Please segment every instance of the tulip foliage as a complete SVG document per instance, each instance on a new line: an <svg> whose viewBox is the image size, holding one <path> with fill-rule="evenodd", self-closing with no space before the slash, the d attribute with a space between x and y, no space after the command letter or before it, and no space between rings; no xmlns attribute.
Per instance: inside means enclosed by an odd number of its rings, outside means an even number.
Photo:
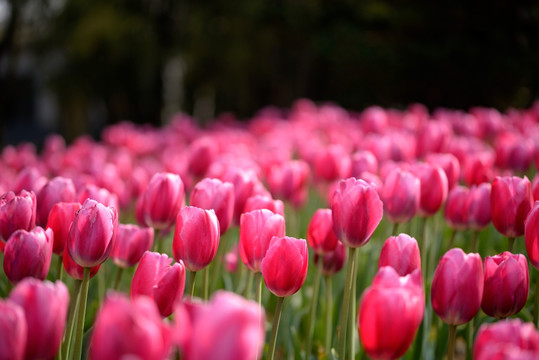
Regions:
<svg viewBox="0 0 539 360"><path fill-rule="evenodd" d="M58 135L48 137L40 153L31 143L6 147L0 152L0 359L263 359L453 359L457 354L475 359L539 359L539 103L528 109L500 111L477 107L466 112L446 109L429 110L417 103L404 110L371 107L359 113L302 99L285 111L267 108L243 124L229 114L202 128L186 114L177 114L161 129L123 122L105 128L99 141L83 136L68 144Z"/></svg>

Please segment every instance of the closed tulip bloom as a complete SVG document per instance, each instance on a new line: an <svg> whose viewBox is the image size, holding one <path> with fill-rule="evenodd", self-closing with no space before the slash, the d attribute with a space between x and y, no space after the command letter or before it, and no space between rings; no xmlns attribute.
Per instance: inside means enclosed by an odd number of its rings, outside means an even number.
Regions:
<svg viewBox="0 0 539 360"><path fill-rule="evenodd" d="M48 228L45 232L41 227L37 227L30 231L19 230L12 234L5 246L4 253L4 270L7 277L12 283L16 283L26 277L34 277L43 280L47 276L50 266L52 254L53 232Z"/></svg>
<svg viewBox="0 0 539 360"><path fill-rule="evenodd" d="M458 183L460 175L460 164L458 160L455 155L448 153L433 153L427 155L425 159L427 163L439 165L443 170L447 176L448 184L448 189L451 190Z"/></svg>
<svg viewBox="0 0 539 360"><path fill-rule="evenodd" d="M131 301L123 294L114 292L108 294L96 317L89 352L89 359L102 360L112 360L132 358L144 360L155 360L166 359L169 354L171 345L171 330L163 321L153 301L146 297L139 297Z"/></svg>
<svg viewBox="0 0 539 360"><path fill-rule="evenodd" d="M154 233L153 229L146 227L140 227L136 225L128 224L127 225L119 224L117 229L116 236L110 255L110 257L116 266L123 268L131 267L138 263L145 252L152 248L154 237Z"/></svg>
<svg viewBox="0 0 539 360"><path fill-rule="evenodd" d="M397 236L391 236L385 241L380 254L378 267L389 266L393 267L400 276L404 276L411 273L417 269L421 270L421 258L419 248L416 239L406 234L402 233Z"/></svg>
<svg viewBox="0 0 539 360"><path fill-rule="evenodd" d="M467 207L467 212L469 227L474 230L480 230L486 227L491 221L491 207L490 203L491 199L491 183L483 183L481 184L470 187L468 196Z"/></svg>
<svg viewBox="0 0 539 360"><path fill-rule="evenodd" d="M51 359L57 354L64 333L69 303L69 293L67 288L62 282L58 281L54 283L47 281L42 281L31 278L27 278L17 284L10 294L9 299L20 306L24 311L27 330L25 357L27 359Z"/></svg>
<svg viewBox="0 0 539 360"><path fill-rule="evenodd" d="M19 195L15 195L15 193L11 192L6 193L0 197L0 239L6 242L15 231L20 229L30 231L35 227L36 217L36 198L34 193L23 190Z"/></svg>
<svg viewBox="0 0 539 360"><path fill-rule="evenodd" d="M92 199L87 199L77 213L71 226L67 241L67 249L72 259L80 266L90 268L98 265L104 262L109 256L114 240L118 221L115 209L106 207Z"/></svg>
<svg viewBox="0 0 539 360"><path fill-rule="evenodd" d="M262 209L242 214L240 223L239 246L240 256L243 262L251 271L256 272L261 271L261 263L268 249L273 236L281 237L285 235L285 220L283 216L274 213L266 209Z"/></svg>
<svg viewBox="0 0 539 360"><path fill-rule="evenodd" d="M306 278L308 265L308 250L306 240L289 237L276 237L275 235L272 239L266 255L262 260L261 269L266 287L275 295L281 297L289 296L297 292L302 286Z"/></svg>
<svg viewBox="0 0 539 360"><path fill-rule="evenodd" d="M173 253L176 261L183 260L186 268L190 271L197 271L201 270L210 264L213 260L216 254L219 244L220 233L218 220L213 210L206 210L191 206L187 206L182 208L177 216L176 224L173 241Z"/></svg>
<svg viewBox="0 0 539 360"><path fill-rule="evenodd" d="M503 235L509 237L518 237L524 234L524 222L533 205L531 190L531 184L527 177L522 178L514 176L508 177L496 177L492 183L490 204L491 210L492 221L496 229Z"/></svg>
<svg viewBox="0 0 539 360"><path fill-rule="evenodd" d="M528 267L526 257L521 254L512 254L509 252L505 252L500 255L486 257L484 263L485 270L484 277L484 289L481 307L484 312L488 315L497 318L506 318L518 313L524 306L528 297L529 283Z"/></svg>
<svg viewBox="0 0 539 360"><path fill-rule="evenodd" d="M434 276L432 285L431 296L433 309L438 316L445 322L451 325L459 325L469 322L478 312L480 307L483 294L484 285L483 280L483 268L481 258L478 254L474 253L466 254L459 248L453 248L444 254L437 267Z"/></svg>
<svg viewBox="0 0 539 360"><path fill-rule="evenodd" d="M186 359L193 360L219 359L224 360L250 360L260 358L265 342L265 314L263 308L255 302L247 300L236 294L218 290L207 305L199 308L196 315L192 320L192 330L190 334L189 345L184 354Z"/></svg>
<svg viewBox="0 0 539 360"><path fill-rule="evenodd" d="M446 221L450 227L456 230L463 230L467 229L469 224L468 219L468 213L467 208L469 196L469 188L462 186L456 186L449 192L445 206L444 212L444 216Z"/></svg>
<svg viewBox="0 0 539 360"><path fill-rule="evenodd" d="M529 214L525 224L525 240L526 248L528 256L530 262L535 268L539 270L539 201L536 201L533 208Z"/></svg>
<svg viewBox="0 0 539 360"><path fill-rule="evenodd" d="M423 216L432 216L441 208L447 198L448 190L448 185L447 176L440 166L426 163L418 163L412 169L413 173L419 178L421 185L421 189L419 213Z"/></svg>
<svg viewBox="0 0 539 360"><path fill-rule="evenodd" d="M520 319L512 319L491 323L484 323L480 328L476 336L473 348L473 358L477 360L508 359L506 360L517 359L530 360L539 358L539 333L532 323L525 323Z"/></svg>
<svg viewBox="0 0 539 360"><path fill-rule="evenodd" d="M233 219L235 224L239 224L241 215L244 212L245 204L248 198L255 195L255 186L258 181L257 175L254 171L237 168L230 168L222 175L222 180L232 183L234 187L234 212Z"/></svg>
<svg viewBox="0 0 539 360"><path fill-rule="evenodd" d="M403 356L410 346L422 320L425 306L421 275L420 271L416 270L410 274L402 277L390 266L380 268L370 287L366 289L362 296L358 313L358 329L361 342L367 354L374 359L395 359Z"/></svg>
<svg viewBox="0 0 539 360"><path fill-rule="evenodd" d="M364 172L375 174L379 173L378 172L378 161L372 152L365 150L355 152L352 156L351 163L351 176L358 178Z"/></svg>
<svg viewBox="0 0 539 360"><path fill-rule="evenodd" d="M331 209L318 209L312 217L307 230L307 240L309 245L316 254L324 254L333 251L337 245L338 240L333 230L333 220L332 218Z"/></svg>
<svg viewBox="0 0 539 360"><path fill-rule="evenodd" d="M164 317L171 315L175 308L180 302L184 292L185 284L185 268L181 260L171 266L173 259L164 254L147 251L143 256L134 274L131 286L131 298L134 299L140 296L147 296L154 300L159 310L160 314Z"/></svg>
<svg viewBox="0 0 539 360"><path fill-rule="evenodd" d="M310 172L308 164L302 160L293 160L271 167L267 178L271 192L276 197L278 197L290 202L296 207L301 207L305 202L307 198L307 188Z"/></svg>
<svg viewBox="0 0 539 360"><path fill-rule="evenodd" d="M67 274L74 279L79 280L83 280L84 271L84 267L79 265L72 259L67 250L67 248L65 248L62 258L63 266ZM100 268L101 264L98 264L90 269L90 278L93 278Z"/></svg>
<svg viewBox="0 0 539 360"><path fill-rule="evenodd" d="M314 176L317 181L321 181L330 182L350 176L350 169L351 163L350 156L342 145L334 144L324 148L320 149L314 154L313 167Z"/></svg>
<svg viewBox="0 0 539 360"><path fill-rule="evenodd" d="M487 151L480 151L475 153L467 154L463 163L463 177L466 184L470 185L477 185L486 182L491 182L494 176L494 159L493 154Z"/></svg>
<svg viewBox="0 0 539 360"><path fill-rule="evenodd" d="M224 234L231 224L234 211L234 188L232 184L228 182L223 182L218 179L205 178L195 185L191 194L190 205L208 210L212 208L215 212L220 224L220 233Z"/></svg>
<svg viewBox="0 0 539 360"><path fill-rule="evenodd" d="M82 203L88 198L95 200L101 203L106 206L111 207L118 209L119 207L119 201L117 195L104 188L101 188L96 185L92 184L85 184L79 191L77 195L77 201Z"/></svg>
<svg viewBox="0 0 539 360"><path fill-rule="evenodd" d="M59 176L52 179L43 186L37 195L37 204L36 223L40 226L46 226L51 208L58 202L75 202L76 190L72 180L64 177Z"/></svg>
<svg viewBox="0 0 539 360"><path fill-rule="evenodd" d="M330 276L335 274L339 272L343 267L346 260L346 247L340 242L338 242L336 248L332 251L323 255L319 255L315 253L314 260L315 264L318 264L319 261L322 261L322 274L326 276Z"/></svg>
<svg viewBox="0 0 539 360"><path fill-rule="evenodd" d="M269 210L275 214L280 214L278 215L284 216L284 205L282 201L278 199L274 199L269 196L265 195L258 194L250 197L246 201L244 209L244 213L250 212L254 210L265 209Z"/></svg>
<svg viewBox="0 0 539 360"><path fill-rule="evenodd" d="M214 139L207 137L201 137L192 142L187 150L188 156L187 165L189 172L196 176L203 176L206 172L215 158L218 152L218 147Z"/></svg>
<svg viewBox="0 0 539 360"><path fill-rule="evenodd" d="M62 255L66 246L68 234L72 223L75 217L77 211L81 208L81 204L77 202L67 203L61 202L54 205L50 211L48 220L47 227L53 230L54 234L53 251L55 254Z"/></svg>
<svg viewBox="0 0 539 360"><path fill-rule="evenodd" d="M142 209L145 221L147 225L159 230L167 228L173 225L177 215L184 202L184 185L179 175L168 173L156 173L149 182L143 195L143 200Z"/></svg>
<svg viewBox="0 0 539 360"><path fill-rule="evenodd" d="M235 273L237 271L239 254L238 245L234 244L232 248L225 254L224 261L224 267L227 272Z"/></svg>
<svg viewBox="0 0 539 360"><path fill-rule="evenodd" d="M40 170L36 167L32 166L27 166L19 172L14 182L13 191L17 193L21 192L22 190L31 191L38 193L41 189L47 182L47 178L42 175Z"/></svg>
<svg viewBox="0 0 539 360"><path fill-rule="evenodd" d="M353 247L359 247L365 245L369 240L382 218L383 214L383 205L374 187L361 180L357 180L354 178L339 181L337 188L333 194L331 203L334 231L337 236L346 246Z"/></svg>
<svg viewBox="0 0 539 360"><path fill-rule="evenodd" d="M23 309L15 303L9 300L0 300L0 359L5 359L20 360L24 359L24 353L26 345L27 331L27 326Z"/></svg>
<svg viewBox="0 0 539 360"><path fill-rule="evenodd" d="M390 221L396 223L405 223L409 221L415 216L419 209L421 189L419 179L408 171L404 171L399 168L394 168L385 179L381 192L381 196L383 203L385 213Z"/></svg>

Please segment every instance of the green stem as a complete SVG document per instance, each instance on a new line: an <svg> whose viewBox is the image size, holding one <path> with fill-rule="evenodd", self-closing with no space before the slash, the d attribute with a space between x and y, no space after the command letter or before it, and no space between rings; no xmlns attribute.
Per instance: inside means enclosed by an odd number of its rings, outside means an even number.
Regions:
<svg viewBox="0 0 539 360"><path fill-rule="evenodd" d="M332 276L325 276L326 292L326 323L325 346L326 354L330 354L333 329L332 325L333 323L332 314L333 316L333 305L332 282Z"/></svg>
<svg viewBox="0 0 539 360"><path fill-rule="evenodd" d="M396 236L397 236L397 232L399 225L400 224L396 222L393 224L392 231L391 235Z"/></svg>
<svg viewBox="0 0 539 360"><path fill-rule="evenodd" d="M421 220L421 249L420 247L421 255L421 263L423 275L424 282L426 283L427 275L426 273L428 268L427 266L428 258L428 252L427 254L428 244L426 235L426 231L427 217L422 217Z"/></svg>
<svg viewBox="0 0 539 360"><path fill-rule="evenodd" d="M278 331L279 326L281 317L282 310L282 306L285 298L281 297L277 297L277 301L273 319L272 330L268 350L268 359L270 360L274 359L276 343Z"/></svg>
<svg viewBox="0 0 539 360"><path fill-rule="evenodd" d="M513 251L513 250L515 239L514 237L508 237L508 251L512 253Z"/></svg>
<svg viewBox="0 0 539 360"><path fill-rule="evenodd" d="M468 324L467 331L467 354L468 354L467 358L472 359L473 343L476 316L475 318L474 316Z"/></svg>
<svg viewBox="0 0 539 360"><path fill-rule="evenodd" d="M118 267L118 270L116 275L113 289L116 290L118 290L124 270L122 267Z"/></svg>
<svg viewBox="0 0 539 360"><path fill-rule="evenodd" d="M239 294L243 293L244 289L244 279L246 268L246 267L243 262L239 258L238 261L238 267L237 269L235 278L237 282L236 285L236 293Z"/></svg>
<svg viewBox="0 0 539 360"><path fill-rule="evenodd" d="M85 318L87 300L89 284L90 272L90 268L84 268L84 276L82 281L78 312L77 322L75 330L75 334L74 353L73 359L82 359L82 352L83 334Z"/></svg>
<svg viewBox="0 0 539 360"><path fill-rule="evenodd" d="M244 296L246 299L250 299L251 297L253 281L254 281L254 272L249 270L246 288L245 289Z"/></svg>
<svg viewBox="0 0 539 360"><path fill-rule="evenodd" d="M75 315L77 311L78 307L80 291L82 283L82 280L75 279L74 282L74 286L72 295L72 299L70 303L69 312L67 323L65 338L61 348L61 351L63 358L67 359L69 358L69 354L75 320Z"/></svg>
<svg viewBox="0 0 539 360"><path fill-rule="evenodd" d="M207 266L203 271L203 284L202 282L203 288L203 292L202 296L203 300L207 300L208 299L209 283L209 267Z"/></svg>
<svg viewBox="0 0 539 360"><path fill-rule="evenodd" d="M349 349L350 359L354 359L355 355L355 337L354 337L357 332L355 329L356 318L355 314L356 308L356 297L357 279L356 274L357 276L357 270L352 278L354 278L352 288L352 293L350 301L350 306L348 320L348 335ZM357 259L356 260L355 260L357 265ZM357 253L356 256L357 257Z"/></svg>
<svg viewBox="0 0 539 360"><path fill-rule="evenodd" d="M473 253L478 253L479 248L479 244L478 239L479 232L478 230L474 230L472 231L471 244L471 249Z"/></svg>
<svg viewBox="0 0 539 360"><path fill-rule="evenodd" d="M192 297L194 297L195 283L195 279L197 272L195 271L189 271L189 295Z"/></svg>
<svg viewBox="0 0 539 360"><path fill-rule="evenodd" d="M344 359L346 351L346 333L348 322L347 324L350 302L350 298L352 295L354 272L356 271L355 268L356 248L349 247L349 253L345 283L343 298L343 301L341 309L341 315L339 325L337 329L338 343L338 353L340 357Z"/></svg>
<svg viewBox="0 0 539 360"><path fill-rule="evenodd" d="M57 257L56 272L56 276L58 280L62 280L63 272L63 257L64 256L60 255Z"/></svg>
<svg viewBox="0 0 539 360"><path fill-rule="evenodd" d="M449 241L448 250L454 247L454 241L456 237L457 231L456 229L451 229L451 232Z"/></svg>
<svg viewBox="0 0 539 360"><path fill-rule="evenodd" d="M305 359L309 359L311 352L312 346L312 342L315 324L316 312L318 301L321 276L323 262L321 258L317 265L316 270L314 281L313 297L312 297L310 305L310 315L308 321L308 330L306 348Z"/></svg>
<svg viewBox="0 0 539 360"><path fill-rule="evenodd" d="M456 325L449 325L449 334L448 345L447 356L448 360L453 360L454 356L456 339Z"/></svg>
<svg viewBox="0 0 539 360"><path fill-rule="evenodd" d="M259 306L261 306L262 288L262 274L261 272L257 272L256 274L255 272L255 280L256 300Z"/></svg>
<svg viewBox="0 0 539 360"><path fill-rule="evenodd" d="M534 323L538 328L539 326L539 272L536 271L536 277L534 306L534 316L533 314Z"/></svg>

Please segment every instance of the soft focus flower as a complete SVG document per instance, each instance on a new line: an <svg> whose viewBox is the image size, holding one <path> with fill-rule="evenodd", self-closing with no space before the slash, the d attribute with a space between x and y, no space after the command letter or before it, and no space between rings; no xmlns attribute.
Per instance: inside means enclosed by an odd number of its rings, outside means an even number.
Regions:
<svg viewBox="0 0 539 360"><path fill-rule="evenodd" d="M314 163L312 166L314 174L314 178L318 181L322 181L329 182L348 177L350 176L350 169L351 163L350 156L341 144L335 144L319 149L315 154L314 159Z"/></svg>
<svg viewBox="0 0 539 360"><path fill-rule="evenodd" d="M190 205L208 210L213 209L219 221L220 227L220 233L224 234L231 224L234 210L234 188L232 184L228 182L223 182L218 179L205 178L196 184L192 191L190 199Z"/></svg>
<svg viewBox="0 0 539 360"><path fill-rule="evenodd" d="M505 359L528 359L530 360L539 358L539 333L532 323L524 323L519 319L512 319L490 323L486 323L481 326L476 336L473 348L473 359L478 360Z"/></svg>
<svg viewBox="0 0 539 360"><path fill-rule="evenodd" d="M308 164L302 160L295 160L285 162L279 165L275 165L271 167L267 178L270 190L275 197L278 197L290 202L296 207L301 207L307 199L307 188L310 172Z"/></svg>
<svg viewBox="0 0 539 360"><path fill-rule="evenodd" d="M322 274L326 276L331 276L339 272L343 267L346 260L346 252L347 248L339 241L336 247L332 252L326 253L322 255L315 254L314 259L315 265L322 261Z"/></svg>
<svg viewBox="0 0 539 360"><path fill-rule="evenodd" d="M480 230L486 227L491 221L491 208L490 204L491 194L491 183L483 183L479 185L474 185L470 187L468 196L467 207L466 206L469 227L474 230Z"/></svg>
<svg viewBox="0 0 539 360"><path fill-rule="evenodd" d="M153 244L154 237L154 233L153 229L146 227L143 228L136 225L128 224L119 224L117 228L116 236L110 255L110 257L116 266L123 268L134 266L141 258L146 251L150 250Z"/></svg>
<svg viewBox="0 0 539 360"><path fill-rule="evenodd" d="M496 177L492 183L490 204L491 208L492 221L496 229L503 235L509 237L518 237L524 234L524 222L533 205L531 190L531 184L527 177L521 178L514 176L508 177Z"/></svg>
<svg viewBox="0 0 539 360"><path fill-rule="evenodd" d="M460 175L460 164L457 158L453 154L449 153L431 153L426 156L425 161L428 163L438 165L443 169L447 177L448 183L448 190L451 190L458 182Z"/></svg>
<svg viewBox="0 0 539 360"><path fill-rule="evenodd" d="M365 150L361 150L356 152L352 155L351 162L351 171L350 175L353 177L359 178L363 172L368 172L374 174L378 174L378 161L372 152Z"/></svg>
<svg viewBox="0 0 539 360"><path fill-rule="evenodd" d="M83 204L85 200L89 198L101 203L108 207L112 207L119 210L119 203L118 196L105 188L101 188L96 185L92 184L85 184L79 191L77 195L77 201Z"/></svg>
<svg viewBox="0 0 539 360"><path fill-rule="evenodd" d="M50 211L48 220L47 227L53 230L54 239L53 246L53 251L55 254L62 255L66 246L67 240L71 225L77 212L81 208L81 204L77 202L68 203L64 202L60 202L55 204Z"/></svg>
<svg viewBox="0 0 539 360"><path fill-rule="evenodd" d="M58 176L47 182L41 189L37 195L36 223L40 226L46 226L48 219L49 213L54 204L61 202L75 202L76 190L72 180L68 178Z"/></svg>
<svg viewBox="0 0 539 360"><path fill-rule="evenodd" d="M525 241L527 253L530 262L535 268L539 270L539 201L536 201L533 208L529 214L525 224Z"/></svg>
<svg viewBox="0 0 539 360"><path fill-rule="evenodd" d="M9 300L0 300L0 359L5 359L20 360L24 359L24 352L26 347L27 331L27 326L23 309L19 305Z"/></svg>
<svg viewBox="0 0 539 360"><path fill-rule="evenodd" d="M313 215L307 229L307 240L309 245L316 254L324 254L333 251L337 245L338 240L333 230L333 221L331 211L331 209L318 209Z"/></svg>
<svg viewBox="0 0 539 360"><path fill-rule="evenodd" d="M411 273L418 268L421 272L421 258L419 248L416 239L406 234L402 233L397 236L391 236L384 242L379 259L378 268L382 268L384 266L391 266L401 277Z"/></svg>
<svg viewBox="0 0 539 360"><path fill-rule="evenodd" d="M18 196L12 192L6 193L0 197L0 240L6 242L15 231L20 229L30 231L35 227L36 219L36 198L34 193L22 190Z"/></svg>
<svg viewBox="0 0 539 360"><path fill-rule="evenodd" d="M468 217L468 209L467 209L469 197L469 188L462 186L456 186L449 192L445 206L444 211L444 216L446 221L450 227L456 230L463 230L467 229L469 224Z"/></svg>
<svg viewBox="0 0 539 360"><path fill-rule="evenodd" d="M284 205L282 201L278 199L274 199L269 196L265 195L258 194L248 198L245 204L244 211L242 212L246 213L250 212L254 210L265 209L269 210L275 214L280 214L278 215L284 216Z"/></svg>
<svg viewBox="0 0 539 360"><path fill-rule="evenodd" d="M419 213L423 216L432 216L441 208L447 198L448 188L447 176L441 167L435 164L422 163L418 163L410 170L419 178L421 191L420 200L420 206Z"/></svg>
<svg viewBox="0 0 539 360"><path fill-rule="evenodd" d="M187 150L188 155L187 158L187 165L189 172L196 176L203 176L206 172L215 158L218 152L218 147L214 140L209 137L200 137L194 141L190 144Z"/></svg>
<svg viewBox="0 0 539 360"><path fill-rule="evenodd" d="M167 228L173 225L177 215L184 202L184 185L181 179L178 175L170 173L156 173L151 179L146 188L141 205L144 218L145 224L159 230Z"/></svg>
<svg viewBox="0 0 539 360"><path fill-rule="evenodd" d="M409 221L415 216L419 209L421 189L419 179L408 171L404 171L399 168L395 168L385 178L381 192L381 196L383 203L385 214L391 222L398 223L405 223Z"/></svg>
<svg viewBox="0 0 539 360"><path fill-rule="evenodd" d="M232 248L225 254L224 261L224 266L225 270L232 273L236 272L238 265L239 258L239 254L238 245L234 244Z"/></svg>

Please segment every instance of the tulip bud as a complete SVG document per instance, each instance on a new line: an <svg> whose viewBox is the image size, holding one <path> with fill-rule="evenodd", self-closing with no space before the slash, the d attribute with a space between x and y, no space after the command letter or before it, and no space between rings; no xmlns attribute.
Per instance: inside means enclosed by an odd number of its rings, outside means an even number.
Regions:
<svg viewBox="0 0 539 360"><path fill-rule="evenodd" d="M312 217L307 230L307 237L308 243L315 253L322 254L333 251L337 245L338 240L333 230L333 221L331 211L331 209L318 209Z"/></svg>
<svg viewBox="0 0 539 360"><path fill-rule="evenodd" d="M190 205L208 210L213 209L219 221L220 227L220 233L224 234L230 226L232 220L234 209L234 188L232 184L228 182L223 182L218 179L205 178L196 184L191 194Z"/></svg>
<svg viewBox="0 0 539 360"><path fill-rule="evenodd" d="M539 270L539 201L536 201L532 209L529 214L525 224L525 240L526 248L528 256L530 262L535 268Z"/></svg>
<svg viewBox="0 0 539 360"><path fill-rule="evenodd" d="M67 274L74 279L79 280L83 280L84 272L84 267L79 265L72 259L65 247L62 258L63 266ZM99 264L90 268L90 278L93 278L100 268L101 264Z"/></svg>
<svg viewBox="0 0 539 360"><path fill-rule="evenodd" d="M426 163L418 163L412 169L413 173L419 178L421 185L420 205L419 212L422 216L432 216L441 208L447 197L448 191L448 185L447 176L440 166Z"/></svg>
<svg viewBox="0 0 539 360"><path fill-rule="evenodd" d="M177 215L184 202L184 185L181 179L178 175L169 173L156 173L149 182L143 195L143 200L142 209L145 221L147 225L159 230L167 228L173 225Z"/></svg>
<svg viewBox="0 0 539 360"><path fill-rule="evenodd" d="M375 359L395 359L403 356L410 346L423 317L425 303L421 276L421 272L417 270L401 278L394 269L388 266L380 268L370 287L366 289L362 296L358 313L358 328L360 340L368 355Z"/></svg>
<svg viewBox="0 0 539 360"><path fill-rule="evenodd" d="M434 276L431 291L431 296L433 309L438 316L445 322L451 325L459 325L469 322L478 312L480 307L484 289L483 278L483 269L480 255L474 253L466 254L459 248L453 248L444 254L437 267Z"/></svg>
<svg viewBox="0 0 539 360"><path fill-rule="evenodd" d="M118 196L105 188L101 188L93 184L85 184L80 190L77 195L77 201L82 203L88 198L92 199L108 207L112 207L118 210L119 204Z"/></svg>
<svg viewBox="0 0 539 360"><path fill-rule="evenodd" d="M37 195L37 204L36 221L38 226L46 226L48 219L49 213L54 204L61 202L75 202L76 191L72 180L68 178L58 176L52 179L46 184L41 189Z"/></svg>
<svg viewBox="0 0 539 360"><path fill-rule="evenodd" d="M351 176L357 178L364 172L366 172L374 174L378 173L378 161L372 152L365 150L355 152L352 156L351 163Z"/></svg>
<svg viewBox="0 0 539 360"><path fill-rule="evenodd" d="M447 177L448 183L448 190L453 189L458 182L460 175L460 164L457 158L453 154L447 153L431 153L426 156L425 160L427 163L439 165L443 170Z"/></svg>
<svg viewBox="0 0 539 360"><path fill-rule="evenodd" d="M321 255L315 254L314 261L317 266L319 261L322 261L322 274L326 276L331 276L339 272L343 267L346 260L346 247L339 241L335 249L328 253Z"/></svg>
<svg viewBox="0 0 539 360"><path fill-rule="evenodd" d="M54 233L53 252L59 255L63 254L65 249L70 228L77 211L81 208L81 204L77 202L69 203L61 202L55 204L50 211L47 224L47 228L52 229Z"/></svg>
<svg viewBox="0 0 539 360"><path fill-rule="evenodd" d="M67 249L72 259L81 266L90 268L98 265L104 262L109 256L114 240L118 221L115 209L106 207L92 199L87 199L77 213L71 226L67 241Z"/></svg>
<svg viewBox="0 0 539 360"><path fill-rule="evenodd" d="M6 242L15 231L20 229L30 231L35 227L36 215L36 198L34 193L22 190L20 194L16 195L12 192L8 192L0 197L0 239Z"/></svg>
<svg viewBox="0 0 539 360"><path fill-rule="evenodd" d="M378 267L379 269L385 266L392 266L401 277L409 274L418 268L421 272L421 258L419 248L416 239L406 234L400 234L397 236L391 236L385 241L380 254Z"/></svg>
<svg viewBox="0 0 539 360"><path fill-rule="evenodd" d="M351 164L350 156L342 146L338 144L334 144L318 150L315 154L313 168L314 176L317 181L330 182L335 180L349 177Z"/></svg>
<svg viewBox="0 0 539 360"><path fill-rule="evenodd" d="M524 323L519 319L512 319L490 323L484 323L480 328L477 334L473 348L473 359L478 360L505 359L535 359L539 358L539 333L532 323Z"/></svg>
<svg viewBox="0 0 539 360"><path fill-rule="evenodd" d="M37 227L30 231L20 230L13 233L6 244L4 251L4 270L7 277L12 283L16 283L26 277L33 277L44 280L49 271L52 254L53 232L48 228L45 232L41 227Z"/></svg>
<svg viewBox="0 0 539 360"><path fill-rule="evenodd" d="M267 209L274 213L274 214L278 214L284 217L284 205L282 201L278 199L274 199L269 196L263 195L258 194L250 197L246 201L243 213L247 213L254 210Z"/></svg>
<svg viewBox="0 0 539 360"><path fill-rule="evenodd" d="M282 164L271 167L268 176L269 187L273 195L290 202L296 207L301 207L305 203L307 196L307 188L310 170L308 164L301 160L295 160L282 163Z"/></svg>
<svg viewBox="0 0 539 360"><path fill-rule="evenodd" d="M208 137L201 137L192 142L187 150L188 154L188 165L189 172L196 176L203 176L206 172L215 158L218 152L218 148L216 142L212 138Z"/></svg>
<svg viewBox="0 0 539 360"><path fill-rule="evenodd" d="M529 281L528 268L527 261L524 255L520 254L513 255L509 252L504 252L503 254L494 256L486 256L484 263L485 268L484 279L484 289L481 308L487 315L498 318L506 318L519 312L524 306L528 297Z"/></svg>
<svg viewBox="0 0 539 360"><path fill-rule="evenodd" d="M271 292L277 296L282 297L290 296L298 291L304 283L307 274L308 262L308 250L306 240L289 237L276 237L275 235L272 239L266 254L261 263L261 270L266 286Z"/></svg>
<svg viewBox="0 0 539 360"><path fill-rule="evenodd" d="M136 225L128 224L127 225L119 224L117 229L116 236L110 255L110 257L116 266L123 268L134 266L141 258L145 252L151 249L154 238L154 230L148 227L142 228Z"/></svg>
<svg viewBox="0 0 539 360"><path fill-rule="evenodd" d="M399 168L395 168L386 177L382 188L381 195L385 213L390 221L396 223L405 223L411 220L416 214L419 209L421 189L419 179L408 171L404 171Z"/></svg>
<svg viewBox="0 0 539 360"><path fill-rule="evenodd" d="M473 185L469 191L467 205L467 213L469 225L470 228L476 230L480 230L486 227L491 222L491 208L490 204L491 194L491 183L483 183L479 185Z"/></svg>
<svg viewBox="0 0 539 360"><path fill-rule="evenodd" d="M24 311L27 330L25 357L27 359L51 359L57 354L64 332L69 302L69 293L66 286L62 282L58 281L54 283L47 281L43 282L39 280L31 278L27 278L17 284L10 294L9 299L20 306Z"/></svg>
<svg viewBox="0 0 539 360"><path fill-rule="evenodd" d="M24 353L26 345L27 331L27 326L23 309L15 303L9 300L0 300L0 359L5 359L20 360L24 359Z"/></svg>
<svg viewBox="0 0 539 360"><path fill-rule="evenodd" d="M107 295L96 317L89 353L89 359L110 360L133 358L144 360L165 360L169 355L171 343L171 330L162 320L153 301L145 297L139 297L131 301L123 294L114 292Z"/></svg>
<svg viewBox="0 0 539 360"><path fill-rule="evenodd" d="M467 206L469 198L469 189L463 186L456 186L449 192L444 211L444 216L448 225L452 228L456 230L463 230L467 229L468 225L468 213Z"/></svg>
<svg viewBox="0 0 539 360"><path fill-rule="evenodd" d="M181 208L177 216L176 224L173 241L173 253L176 261L183 260L186 268L190 271L198 271L209 265L213 260L216 254L219 244L220 233L218 220L213 210L206 210L191 206Z"/></svg>
<svg viewBox="0 0 539 360"><path fill-rule="evenodd" d="M513 176L514 177L496 177L492 183L490 204L491 208L492 221L496 229L503 235L509 237L518 237L524 234L524 222L533 205L531 190L531 184L527 177L521 178Z"/></svg>
<svg viewBox="0 0 539 360"><path fill-rule="evenodd" d="M374 188L362 180L357 180L354 178L345 179L340 181L332 197L332 212L334 231L337 236L346 246L353 247L359 247L365 245L369 240L382 218L383 214L383 204Z"/></svg>
<svg viewBox="0 0 539 360"><path fill-rule="evenodd" d="M239 224L241 215L244 212L245 204L248 198L254 195L255 184L258 180L255 172L248 170L244 170L237 168L231 168L223 175L222 180L232 183L234 186L234 213L233 217L235 224Z"/></svg>
<svg viewBox="0 0 539 360"><path fill-rule="evenodd" d="M259 272L261 269L261 263L268 249L273 236L281 237L285 235L285 219L280 215L275 214L266 209L262 209L242 214L240 223L239 246L240 256L244 264L253 272Z"/></svg>
<svg viewBox="0 0 539 360"><path fill-rule="evenodd" d="M22 190L31 191L38 194L41 189L47 182L47 178L43 176L38 168L33 166L27 166L19 172L17 176L13 188L13 192L18 193L22 191Z"/></svg>

